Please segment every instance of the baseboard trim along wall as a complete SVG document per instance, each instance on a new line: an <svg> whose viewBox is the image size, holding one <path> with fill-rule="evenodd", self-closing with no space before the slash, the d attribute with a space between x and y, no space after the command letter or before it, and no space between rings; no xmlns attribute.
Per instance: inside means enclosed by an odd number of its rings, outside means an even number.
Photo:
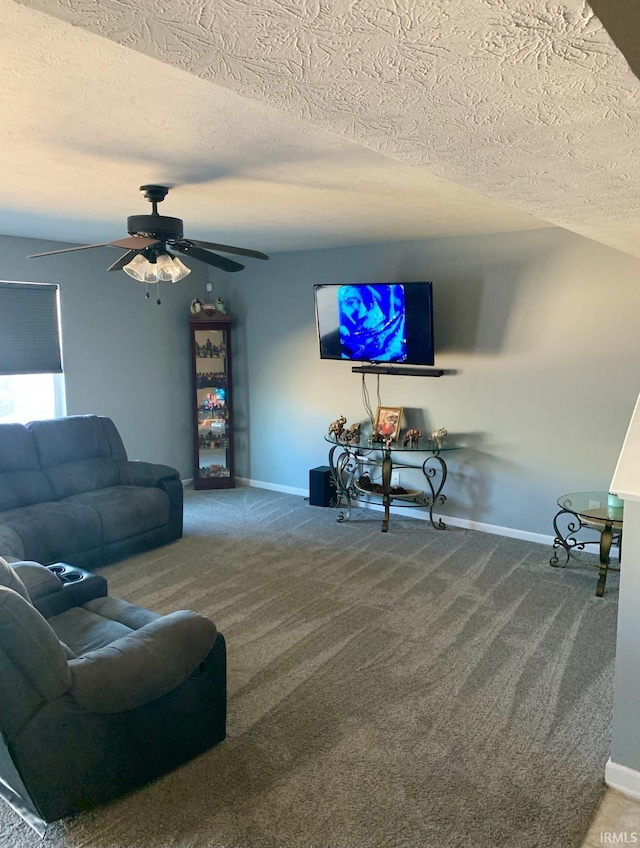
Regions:
<svg viewBox="0 0 640 848"><path fill-rule="evenodd" d="M619 791L628 796L635 799L640 799L640 772L623 765L613 762L609 759L605 768L605 781L608 786Z"/></svg>
<svg viewBox="0 0 640 848"><path fill-rule="evenodd" d="M451 516L443 516L443 521L447 524L465 529L469 529L541 544L548 546L553 545L554 540L553 536L526 531L458 518ZM238 484L271 490L304 497L308 497L309 493L307 489L286 486L245 478L235 478ZM429 520L429 514L427 509L395 508L391 507L391 513L424 520ZM360 502L358 506L382 512L383 508L380 504L367 504Z"/></svg>

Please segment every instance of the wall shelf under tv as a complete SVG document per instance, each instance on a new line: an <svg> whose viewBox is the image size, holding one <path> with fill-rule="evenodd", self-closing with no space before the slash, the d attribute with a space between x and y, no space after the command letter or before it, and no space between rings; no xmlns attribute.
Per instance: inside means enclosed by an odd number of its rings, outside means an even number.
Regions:
<svg viewBox="0 0 640 848"><path fill-rule="evenodd" d="M352 367L352 373L377 374L411 376L436 377L441 377L445 373L444 369L411 367L387 365L374 365L356 366Z"/></svg>

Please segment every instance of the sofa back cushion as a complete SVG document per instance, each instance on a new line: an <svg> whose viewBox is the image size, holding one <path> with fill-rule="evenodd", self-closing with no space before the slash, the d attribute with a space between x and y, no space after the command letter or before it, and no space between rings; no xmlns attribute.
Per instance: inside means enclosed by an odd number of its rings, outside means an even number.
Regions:
<svg viewBox="0 0 640 848"><path fill-rule="evenodd" d="M42 472L35 440L33 434L21 424L1 424L0 429L0 512L55 499L54 490L48 477Z"/></svg>
<svg viewBox="0 0 640 848"><path fill-rule="evenodd" d="M112 421L105 417L93 415L80 415L57 419L31 422L26 426L35 439L40 466L50 482L56 499L117 485L121 482L118 462L126 461L126 453L120 437Z"/></svg>

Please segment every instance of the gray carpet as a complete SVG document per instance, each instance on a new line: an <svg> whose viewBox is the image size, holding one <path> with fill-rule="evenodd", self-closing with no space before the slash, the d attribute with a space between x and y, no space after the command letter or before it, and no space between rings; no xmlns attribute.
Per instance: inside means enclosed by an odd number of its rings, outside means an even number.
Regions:
<svg viewBox="0 0 640 848"><path fill-rule="evenodd" d="M361 510L349 523L337 524L335 511L310 506L301 497L243 488L225 492L186 492L185 537L177 543L101 569L113 594L164 613L184 606L211 615L228 640L229 718L227 741L136 794L50 827L46 841L53 847L164 848L207 846L214 848L413 848L547 848L579 846L604 790L603 771L608 757L617 602L617 575L611 575L604 599L594 597L597 572L586 567L550 568L548 547L453 527L442 533L421 520L393 518L389 534L380 533L380 514ZM0 801L0 847L35 848L43 843Z"/></svg>

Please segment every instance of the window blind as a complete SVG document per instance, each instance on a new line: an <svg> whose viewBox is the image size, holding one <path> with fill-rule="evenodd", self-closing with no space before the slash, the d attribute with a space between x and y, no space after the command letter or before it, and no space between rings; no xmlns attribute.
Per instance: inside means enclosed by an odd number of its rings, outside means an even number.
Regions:
<svg viewBox="0 0 640 848"><path fill-rule="evenodd" d="M51 284L0 282L0 375L17 374L54 373L62 372L58 309L58 286Z"/></svg>

